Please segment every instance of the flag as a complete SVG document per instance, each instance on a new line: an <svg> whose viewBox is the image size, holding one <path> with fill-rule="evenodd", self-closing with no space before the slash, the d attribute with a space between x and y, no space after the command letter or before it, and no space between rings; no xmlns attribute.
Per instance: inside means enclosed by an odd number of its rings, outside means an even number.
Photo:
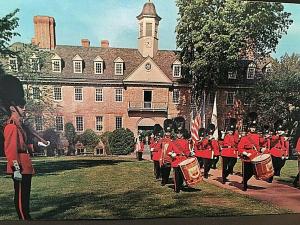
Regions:
<svg viewBox="0 0 300 225"><path fill-rule="evenodd" d="M213 134L213 136L217 141L218 139L218 130L217 115L217 110L216 97L216 93L215 95L213 109L211 120L211 123L215 125L215 130Z"/></svg>
<svg viewBox="0 0 300 225"><path fill-rule="evenodd" d="M198 131L201 126L201 118L199 113L197 113L197 114L193 120L192 119L191 132L191 136L194 143L198 140L199 140L199 138Z"/></svg>

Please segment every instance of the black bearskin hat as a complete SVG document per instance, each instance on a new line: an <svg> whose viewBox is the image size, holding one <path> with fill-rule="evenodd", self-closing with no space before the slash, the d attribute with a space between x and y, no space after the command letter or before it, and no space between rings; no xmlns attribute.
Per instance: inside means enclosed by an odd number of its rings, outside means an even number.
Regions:
<svg viewBox="0 0 300 225"><path fill-rule="evenodd" d="M21 81L17 78L11 75L5 75L0 78L0 102L2 110L4 106L8 111L7 107L12 106L23 106L27 103L26 102L24 98L24 90Z"/></svg>
<svg viewBox="0 0 300 225"><path fill-rule="evenodd" d="M185 128L185 119L182 117L177 117L173 119L174 123L174 129L176 133L183 133L183 131Z"/></svg>
<svg viewBox="0 0 300 225"><path fill-rule="evenodd" d="M209 124L207 128L207 133L209 134L213 134L215 130L215 125L213 124Z"/></svg>
<svg viewBox="0 0 300 225"><path fill-rule="evenodd" d="M227 129L229 131L235 131L236 129L237 119L235 118L230 118L229 123Z"/></svg>
<svg viewBox="0 0 300 225"><path fill-rule="evenodd" d="M263 134L269 134L270 132L270 126L268 125L263 125L261 129Z"/></svg>
<svg viewBox="0 0 300 225"><path fill-rule="evenodd" d="M252 127L256 128L257 126L257 120L258 116L256 112L250 112L248 115L248 128L254 128Z"/></svg>
<svg viewBox="0 0 300 225"><path fill-rule="evenodd" d="M283 131L284 129L283 122L285 122L281 119L277 120L274 124L274 130L277 131Z"/></svg>
<svg viewBox="0 0 300 225"><path fill-rule="evenodd" d="M162 132L163 129L160 124L155 124L153 129L153 133L155 136L159 136L159 133Z"/></svg>
<svg viewBox="0 0 300 225"><path fill-rule="evenodd" d="M183 136L186 140L187 139L191 138L191 134L187 129L183 129Z"/></svg>
<svg viewBox="0 0 300 225"><path fill-rule="evenodd" d="M200 128L198 131L198 136L200 137L204 137L205 135L205 128Z"/></svg>
<svg viewBox="0 0 300 225"><path fill-rule="evenodd" d="M167 120L164 120L164 131L167 132L172 132L173 127L174 125L173 124L173 120L169 119L165 119Z"/></svg>

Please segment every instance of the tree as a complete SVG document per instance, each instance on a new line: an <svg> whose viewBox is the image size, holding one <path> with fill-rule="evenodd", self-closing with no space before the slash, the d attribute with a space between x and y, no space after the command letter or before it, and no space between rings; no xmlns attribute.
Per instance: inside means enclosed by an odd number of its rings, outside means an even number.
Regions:
<svg viewBox="0 0 300 225"><path fill-rule="evenodd" d="M109 137L109 144L112 154L117 155L124 155L129 154L129 153L134 151L134 136L133 132L128 129L120 128L121 129L114 130L110 136Z"/></svg>
<svg viewBox="0 0 300 225"><path fill-rule="evenodd" d="M278 41L287 30L292 21L289 19L290 13L284 12L284 6L280 3L249 2L234 0L177 0L177 5L179 8L179 20L176 28L177 36L177 46L180 50L180 56L183 68L183 76L193 83L193 94L196 100L202 95L203 91L207 92L216 89L223 77L226 71L236 68L238 60L253 53L252 57L256 61L274 51Z"/></svg>
<svg viewBox="0 0 300 225"><path fill-rule="evenodd" d="M79 136L79 140L83 145L88 147L90 149L94 149L96 147L100 140L100 138L92 129L88 129L84 131L84 133Z"/></svg>
<svg viewBox="0 0 300 225"><path fill-rule="evenodd" d="M46 140L50 141L50 145L51 146L47 147L47 156L51 156L55 155L55 152L56 154L60 144L60 137L59 133L58 133L52 128L49 129L45 130L43 133L43 138Z"/></svg>
<svg viewBox="0 0 300 225"><path fill-rule="evenodd" d="M289 130L296 129L296 121L300 122L300 55L294 54L290 56L286 54L279 60L274 60L272 63L272 71L264 76L250 92L252 92L248 96L252 107L257 110L260 119L266 123L272 124L277 120L281 118L287 120Z"/></svg>
<svg viewBox="0 0 300 225"><path fill-rule="evenodd" d="M71 152L75 149L74 148L76 137L76 135L75 128L72 123L68 122L69 123L66 123L64 128L65 132L65 136L69 143L69 152Z"/></svg>

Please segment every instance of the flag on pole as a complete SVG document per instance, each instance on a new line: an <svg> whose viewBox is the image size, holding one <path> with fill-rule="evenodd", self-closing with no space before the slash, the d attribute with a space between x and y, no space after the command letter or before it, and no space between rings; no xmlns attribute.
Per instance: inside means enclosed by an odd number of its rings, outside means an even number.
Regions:
<svg viewBox="0 0 300 225"><path fill-rule="evenodd" d="M192 119L191 132L191 137L194 143L196 143L197 140L198 142L199 138L198 131L201 126L201 118L199 113L197 113L197 114L193 120Z"/></svg>
<svg viewBox="0 0 300 225"><path fill-rule="evenodd" d="M215 125L215 130L213 136L217 141L218 139L218 130L217 115L217 108L216 99L216 95L215 93L214 101L213 110L211 119L211 123Z"/></svg>

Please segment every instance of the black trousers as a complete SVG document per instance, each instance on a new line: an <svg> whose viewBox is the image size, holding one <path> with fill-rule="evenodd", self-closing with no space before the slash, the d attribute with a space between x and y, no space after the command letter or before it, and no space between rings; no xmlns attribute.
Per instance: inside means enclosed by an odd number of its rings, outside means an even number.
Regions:
<svg viewBox="0 0 300 225"><path fill-rule="evenodd" d="M197 157L197 158L200 168L203 168L204 162L203 158L199 157Z"/></svg>
<svg viewBox="0 0 300 225"><path fill-rule="evenodd" d="M237 161L237 158L233 157L226 157L222 156L222 177L224 182L225 180L228 176L228 175L233 173L233 169Z"/></svg>
<svg viewBox="0 0 300 225"><path fill-rule="evenodd" d="M22 177L22 181L17 181L13 179L14 183L15 196L14 197L14 202L17 213L20 220L31 220L30 211L30 201L31 183L32 175L24 175L23 173Z"/></svg>
<svg viewBox="0 0 300 225"><path fill-rule="evenodd" d="M299 173L298 173L293 183L293 184L295 187L299 185L300 184L299 179Z"/></svg>
<svg viewBox="0 0 300 225"><path fill-rule="evenodd" d="M244 190L246 191L248 186L247 185L248 180L254 175L253 166L254 165L250 162L243 162L243 189Z"/></svg>
<svg viewBox="0 0 300 225"><path fill-rule="evenodd" d="M171 168L170 164L165 164L161 166L161 174L162 178L161 183L163 185L167 184L170 174Z"/></svg>
<svg viewBox="0 0 300 225"><path fill-rule="evenodd" d="M159 161L154 161L154 175L156 179L159 179L161 176L161 171L159 163Z"/></svg>
<svg viewBox="0 0 300 225"><path fill-rule="evenodd" d="M282 168L285 164L285 161L287 160L280 158L282 157L277 157L271 156L272 158L272 162L274 170L274 175L267 180L269 183L272 183L274 176L278 176L280 176L280 173Z"/></svg>
<svg viewBox="0 0 300 225"><path fill-rule="evenodd" d="M211 167L212 169L216 169L217 168L217 164L219 160L219 156L214 156L217 158L213 159L212 158Z"/></svg>
<svg viewBox="0 0 300 225"><path fill-rule="evenodd" d="M142 159L143 152L139 152L137 153L138 155L138 160L141 161Z"/></svg>
<svg viewBox="0 0 300 225"><path fill-rule="evenodd" d="M180 167L175 167L174 170L174 191L177 193L179 193L182 188L183 184L183 175L181 170Z"/></svg>
<svg viewBox="0 0 300 225"><path fill-rule="evenodd" d="M209 171L210 170L213 159L211 159L203 158L204 168L204 178L206 178L207 180Z"/></svg>

